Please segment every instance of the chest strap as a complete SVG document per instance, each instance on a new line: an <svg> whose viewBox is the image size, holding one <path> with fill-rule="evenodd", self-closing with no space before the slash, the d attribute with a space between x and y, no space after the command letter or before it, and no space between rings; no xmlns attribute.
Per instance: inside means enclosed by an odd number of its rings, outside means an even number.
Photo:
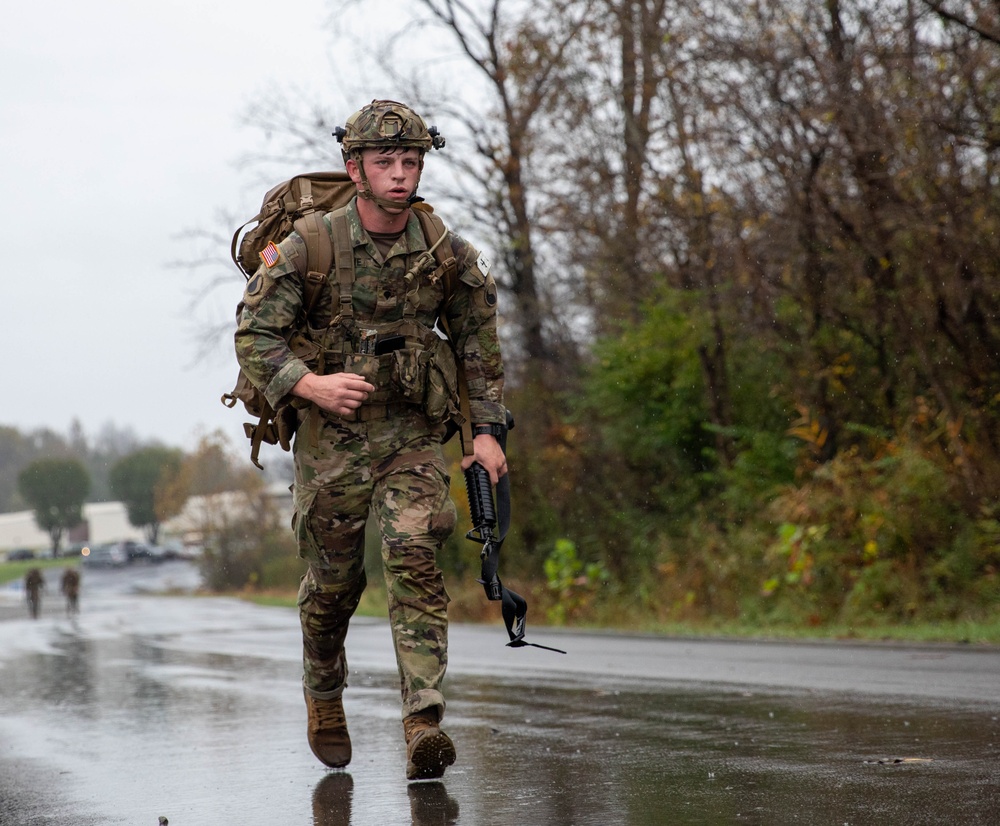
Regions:
<svg viewBox="0 0 1000 826"><path fill-rule="evenodd" d="M439 217L417 203L413 208L429 247L405 278L410 279L412 272L413 290L417 289L419 277L415 270L438 264L428 277L433 281L441 281L444 295L439 323L452 347L457 365L460 415L459 428L464 455L474 455L469 396L462 355L457 349L446 318L446 309L456 285L458 267L450 244L443 244L449 233ZM347 216L347 208L343 207L331 213L335 270L339 291L339 312L331 322L331 327L339 322L349 329L353 326L354 316L353 310L354 256ZM411 305L408 294L407 309Z"/></svg>

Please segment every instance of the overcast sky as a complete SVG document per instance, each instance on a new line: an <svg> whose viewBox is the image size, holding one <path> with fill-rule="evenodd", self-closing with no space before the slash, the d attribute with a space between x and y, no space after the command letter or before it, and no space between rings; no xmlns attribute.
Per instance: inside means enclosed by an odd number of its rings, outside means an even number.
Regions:
<svg viewBox="0 0 1000 826"><path fill-rule="evenodd" d="M45 426L65 434L76 418L91 438L108 422L189 450L201 432L222 428L241 449L243 414L223 408L218 398L231 388L237 371L229 348L198 362L197 327L232 314L244 282L233 267L233 294L190 309L201 276L169 265L193 257L204 247L186 232L200 226L218 229L222 209L249 219L263 196L259 176L237 166L240 157L260 143L260 134L241 124L241 115L255 99L278 87L315 92L317 103L326 84L336 89L325 0L295 0L281 5L270 0L161 0L155 3L115 0L72 3L59 0L9 4L0 33L0 173L3 280L0 333L4 363L0 393L0 422L26 431ZM386 91L374 87L353 108Z"/></svg>

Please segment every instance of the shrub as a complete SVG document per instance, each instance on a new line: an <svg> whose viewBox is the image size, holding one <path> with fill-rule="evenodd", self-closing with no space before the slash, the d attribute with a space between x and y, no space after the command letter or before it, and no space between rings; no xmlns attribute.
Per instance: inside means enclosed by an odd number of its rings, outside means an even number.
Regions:
<svg viewBox="0 0 1000 826"><path fill-rule="evenodd" d="M768 571L761 593L775 602L795 603L800 616L822 622L834 618L850 621L877 614L903 620L916 614L926 602L950 592L967 592L981 572L981 542L970 535L961 497L946 469L911 444L892 442L877 456L867 459L856 450L845 451L817 468L804 484L783 494L772 503L770 512L780 525L764 556Z"/></svg>
<svg viewBox="0 0 1000 826"><path fill-rule="evenodd" d="M561 625L571 618L580 616L592 602L599 589L609 581L610 577L606 568L598 562L584 563L578 556L576 545L571 540L561 539L556 541L554 548L545 561L544 566L548 588L556 600L547 610L548 620L554 624Z"/></svg>

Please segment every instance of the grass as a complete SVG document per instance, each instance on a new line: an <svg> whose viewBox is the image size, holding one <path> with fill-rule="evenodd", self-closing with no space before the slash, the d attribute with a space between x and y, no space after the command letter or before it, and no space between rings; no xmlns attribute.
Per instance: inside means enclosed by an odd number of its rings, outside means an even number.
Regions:
<svg viewBox="0 0 1000 826"><path fill-rule="evenodd" d="M845 640L918 643L942 643L984 645L1000 645L1000 610L995 616L983 619L967 619L947 621L922 621L918 619L905 623L891 623L876 620L862 625L836 625L814 626L728 620L677 622L673 623L649 622L634 619L608 620L600 624L588 621L577 622L575 627L588 630L607 630L628 633L644 633L667 636L783 640ZM448 587L453 599L448 612L454 621L502 623L498 606L487 602L479 584L451 581ZM15 580L22 580L30 568L59 568L78 563L75 559L61 558L0 563L0 585ZM247 591L240 595L255 604L293 608L297 605L295 591L276 589L262 592ZM385 589L372 582L365 592L358 610L360 616L387 617ZM529 620L536 628L546 625L544 600L524 589L529 605Z"/></svg>
<svg viewBox="0 0 1000 826"><path fill-rule="evenodd" d="M12 581L23 580L28 570L35 568L44 570L50 568L62 568L79 564L77 559L71 558L43 558L39 559L0 563L0 585L6 584Z"/></svg>
<svg viewBox="0 0 1000 826"><path fill-rule="evenodd" d="M290 590L269 590L265 591L247 591L240 594L241 597L255 604L265 606L295 608L297 604L297 594ZM387 617L385 590L376 586L369 585L363 595L356 613L361 616Z"/></svg>
<svg viewBox="0 0 1000 826"><path fill-rule="evenodd" d="M721 638L802 641L815 640L1000 645L1000 612L995 617L979 620L929 621L914 620L906 623L873 622L863 625L837 625L813 626L724 620L663 623L630 620L599 623L585 621L569 626L587 630L599 630L681 637ZM448 585L452 598L448 613L454 622L471 622L502 623L498 605L487 602L479 584L452 583ZM357 613L362 616L387 617L385 588L369 583ZM258 604L295 608L295 593L272 592L266 594L246 593L245 598ZM529 604L529 622L535 627L546 626L544 600L534 599L527 588L523 592Z"/></svg>
<svg viewBox="0 0 1000 826"><path fill-rule="evenodd" d="M781 640L813 640L927 643L973 644L980 645L1000 645L1000 618L990 620L916 621L903 624L873 623L862 626L856 625L801 626L746 623L731 621L716 623L683 623L654 625L641 630L671 636L692 636Z"/></svg>

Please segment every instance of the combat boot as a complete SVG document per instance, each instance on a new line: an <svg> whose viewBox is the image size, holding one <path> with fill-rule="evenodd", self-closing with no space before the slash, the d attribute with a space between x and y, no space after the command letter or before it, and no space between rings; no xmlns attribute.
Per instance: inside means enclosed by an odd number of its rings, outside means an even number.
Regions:
<svg viewBox="0 0 1000 826"><path fill-rule="evenodd" d="M417 780L438 778L442 776L446 768L456 761L456 751L451 739L438 727L439 717L437 709L426 709L406 717L403 721L407 750L406 779Z"/></svg>
<svg viewBox="0 0 1000 826"><path fill-rule="evenodd" d="M307 738L314 755L327 766L333 768L343 768L349 764L352 754L351 744L341 697L333 699L316 699L307 692L304 693L308 716L307 727Z"/></svg>

